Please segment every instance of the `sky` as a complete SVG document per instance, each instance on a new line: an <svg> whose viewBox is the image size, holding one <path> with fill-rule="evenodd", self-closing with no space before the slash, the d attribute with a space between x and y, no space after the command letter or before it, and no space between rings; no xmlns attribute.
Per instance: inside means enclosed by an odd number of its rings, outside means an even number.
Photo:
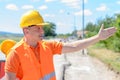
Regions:
<svg viewBox="0 0 120 80"><path fill-rule="evenodd" d="M3 31L15 33L22 33L22 29L20 27L19 22L20 24L20 19L23 13L24 13L29 10L38 10L43 17L45 22L51 22L55 24L56 26L56 33L58 34L62 34L71 33L74 29L81 30L83 29L82 22L83 24L83 18L82 20L83 13L82 15L83 10L82 3L83 5L83 0L0 0L0 31ZM96 23L98 19L102 19L106 17L106 15L108 16L112 16L115 14L120 12L120 0L84 0L84 25L85 25L89 22Z"/></svg>

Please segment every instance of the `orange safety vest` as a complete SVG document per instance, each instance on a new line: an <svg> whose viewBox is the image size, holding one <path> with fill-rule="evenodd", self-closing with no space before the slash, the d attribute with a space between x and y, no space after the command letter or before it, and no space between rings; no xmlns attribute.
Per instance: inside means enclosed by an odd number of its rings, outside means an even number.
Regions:
<svg viewBox="0 0 120 80"><path fill-rule="evenodd" d="M50 43L43 41L42 41L38 43L40 45L37 45L41 48L39 49L40 57L39 55L40 59L40 63L35 56L35 55L31 48L30 47L26 47L26 44L24 42L19 46L15 49L16 53L18 56L20 61L20 65L22 70L23 76L22 74L21 80L56 80L54 68L53 59L53 53L51 47L52 46L48 44Z"/></svg>

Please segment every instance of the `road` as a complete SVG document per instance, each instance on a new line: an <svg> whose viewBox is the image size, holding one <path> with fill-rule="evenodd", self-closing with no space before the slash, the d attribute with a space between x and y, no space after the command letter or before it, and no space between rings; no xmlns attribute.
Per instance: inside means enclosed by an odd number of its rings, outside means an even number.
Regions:
<svg viewBox="0 0 120 80"><path fill-rule="evenodd" d="M81 52L82 51L80 51L73 53L69 53L65 55L64 54L62 55L55 55L54 58L55 68L57 80L120 80L120 75L117 75L112 71L104 64L98 60L89 56L85 54L84 56ZM2 55L0 56L3 61L6 58L4 57L6 56ZM0 79L3 80L4 80L4 78Z"/></svg>
<svg viewBox="0 0 120 80"><path fill-rule="evenodd" d="M56 55L54 58L55 68L56 72L57 80L120 80L120 75L116 75L115 72L111 71L107 66L100 61L85 54L84 56L81 52L82 51L77 51L79 52L72 53L65 55Z"/></svg>

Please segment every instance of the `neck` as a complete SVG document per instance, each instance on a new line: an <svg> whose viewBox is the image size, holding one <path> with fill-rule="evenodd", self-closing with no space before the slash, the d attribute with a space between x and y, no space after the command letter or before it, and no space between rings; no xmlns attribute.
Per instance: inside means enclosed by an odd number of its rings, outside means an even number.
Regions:
<svg viewBox="0 0 120 80"><path fill-rule="evenodd" d="M33 47L36 47L38 42L39 41L36 41L32 39L30 39L24 38L25 42L29 45Z"/></svg>

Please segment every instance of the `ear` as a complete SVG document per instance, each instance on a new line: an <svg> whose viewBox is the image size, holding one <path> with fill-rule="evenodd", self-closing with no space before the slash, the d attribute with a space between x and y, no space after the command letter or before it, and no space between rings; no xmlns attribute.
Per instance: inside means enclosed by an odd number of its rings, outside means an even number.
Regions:
<svg viewBox="0 0 120 80"><path fill-rule="evenodd" d="M28 30L29 29L25 28L24 27L23 32L25 35L28 34Z"/></svg>

